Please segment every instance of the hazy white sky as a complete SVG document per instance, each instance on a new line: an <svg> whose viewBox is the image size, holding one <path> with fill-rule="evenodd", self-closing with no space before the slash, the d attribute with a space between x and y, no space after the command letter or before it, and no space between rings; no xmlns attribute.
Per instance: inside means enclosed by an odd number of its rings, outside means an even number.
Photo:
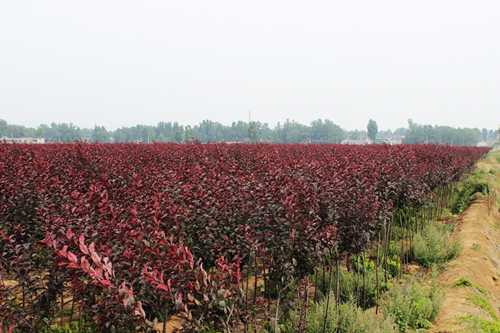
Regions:
<svg viewBox="0 0 500 333"><path fill-rule="evenodd" d="M1 0L0 5L0 117L12 123L31 125L56 121L72 122L80 126L105 125L114 128L138 123L149 124L173 120L183 123L194 123L207 118L225 123L248 119L248 110L252 110L252 118L272 123L288 118L305 123L317 118L329 118L346 128L364 128L369 117L376 119L382 129L405 126L408 117L418 122L494 128L500 123L500 2L496 0L373 0L357 1L193 0Z"/></svg>

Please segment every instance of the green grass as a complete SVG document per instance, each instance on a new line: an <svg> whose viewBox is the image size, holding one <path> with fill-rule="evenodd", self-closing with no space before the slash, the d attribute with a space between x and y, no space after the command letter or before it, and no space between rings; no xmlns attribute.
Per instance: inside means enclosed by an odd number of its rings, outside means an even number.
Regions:
<svg viewBox="0 0 500 333"><path fill-rule="evenodd" d="M496 313L496 311L492 305L485 297L476 294L472 296L469 299L472 303L480 308L488 314L493 320L498 321L498 317Z"/></svg>
<svg viewBox="0 0 500 333"><path fill-rule="evenodd" d="M353 256L351 260L352 270L348 271L341 269L339 275L339 281L340 299L342 303L353 302L365 309L375 306L377 301L378 296L388 289L385 279L385 270L381 267L376 271L376 262L366 256ZM336 272L323 274L322 270L318 269L312 278L316 287L322 295L326 295L331 291L335 292L337 288ZM391 278L399 275L401 269L401 265L399 261L399 256L395 256L389 255L387 259L387 275ZM377 282L377 273L378 275L378 285Z"/></svg>
<svg viewBox="0 0 500 333"><path fill-rule="evenodd" d="M478 251L482 248L481 247L480 244L474 243L471 248L473 249L471 250Z"/></svg>
<svg viewBox="0 0 500 333"><path fill-rule="evenodd" d="M470 330L470 332L481 333L500 333L500 321L496 320L488 320L480 318L476 316L469 315L460 318L462 322L466 324Z"/></svg>
<svg viewBox="0 0 500 333"><path fill-rule="evenodd" d="M364 278L362 273L353 272L349 272L341 270L339 274L339 280L340 300L342 303L353 302L366 309L375 305L377 296L377 284L375 271L368 271L364 273ZM322 295L326 295L331 291L337 291L337 286L336 274L334 271L330 282L330 274L326 274L324 278L322 272L318 271L313 279L316 283L316 286ZM384 278L383 271L379 270L379 294L388 289L384 283Z"/></svg>
<svg viewBox="0 0 500 333"><path fill-rule="evenodd" d="M386 293L381 304L384 314L389 317L393 318L401 333L407 332L411 330L422 329L427 329L432 326L432 322L436 317L441 306L442 300L442 294L434 284L430 287L426 287L420 283L414 280L409 280L401 284L396 285Z"/></svg>
<svg viewBox="0 0 500 333"><path fill-rule="evenodd" d="M446 225L435 223L430 223L425 226L422 231L417 233L412 244L411 253L414 260L423 266L428 268L437 265L441 265L457 257L461 251L461 244L457 241L450 240L450 231Z"/></svg>
<svg viewBox="0 0 500 333"><path fill-rule="evenodd" d="M378 333L394 333L398 332L396 326L390 317L385 318L381 318L371 311L365 311L358 307L352 302L341 304L337 307L335 303L335 295L331 292L330 297L326 297L320 302L311 306L307 315L307 325L306 329L299 332L298 326L300 317L297 311L292 312L289 319L277 329L268 329L267 332L282 333Z"/></svg>
<svg viewBox="0 0 500 333"><path fill-rule="evenodd" d="M43 329L40 333L92 333L96 332L96 329L84 324L80 324L77 322L71 322L73 323L68 323L63 326L64 327L56 326L52 327Z"/></svg>
<svg viewBox="0 0 500 333"><path fill-rule="evenodd" d="M473 285L473 283L468 279L463 277L459 279L454 283L455 288L456 287L472 287Z"/></svg>
<svg viewBox="0 0 500 333"><path fill-rule="evenodd" d="M477 285L473 282L467 278L463 277L459 278L454 284L455 287L469 287L474 289L480 293L484 295L488 295L488 291L485 289Z"/></svg>
<svg viewBox="0 0 500 333"><path fill-rule="evenodd" d="M482 310L488 315L489 319L481 318L477 316L470 315L460 318L461 321L465 323L468 328L471 332L484 333L500 333L500 321L496 311L492 304L486 297L488 293L485 289L481 288L468 279L466 278L461 278L455 282L455 287L464 287L473 288L476 292L468 298L468 301Z"/></svg>

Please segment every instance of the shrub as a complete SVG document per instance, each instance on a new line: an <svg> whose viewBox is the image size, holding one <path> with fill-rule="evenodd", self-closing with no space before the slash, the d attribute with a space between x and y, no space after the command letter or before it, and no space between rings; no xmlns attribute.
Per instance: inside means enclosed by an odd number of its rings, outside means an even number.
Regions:
<svg viewBox="0 0 500 333"><path fill-rule="evenodd" d="M387 265L386 269L390 276L394 277L399 275L401 269L400 258L400 254L401 250L400 246L397 242L391 241L388 248L387 259ZM373 260L363 256L354 256L352 260L352 266L355 272L360 274L367 273L376 273L376 262ZM380 254L380 262L383 266L383 256L384 255ZM384 269L379 269L379 274L384 275Z"/></svg>
<svg viewBox="0 0 500 333"><path fill-rule="evenodd" d="M352 303L340 304L338 309L335 303L335 296L332 292L329 297L318 303L313 305L308 312L306 329L302 332L309 333L350 333L354 332L359 333L396 333L397 331L395 324L390 317L380 318L373 312L363 310ZM280 333L298 333L298 326L299 317L297 313L293 312L287 322L281 326Z"/></svg>
<svg viewBox="0 0 500 333"><path fill-rule="evenodd" d="M442 295L434 284L431 288L426 288L418 282L410 280L395 286L389 290L384 297L381 303L383 311L386 317L393 318L400 332L406 332L410 329L417 329L422 328L427 329L431 327L431 323L436 317L441 305Z"/></svg>
<svg viewBox="0 0 500 333"><path fill-rule="evenodd" d="M475 193L480 193L485 194L489 193L489 185L484 182L479 180L479 178L483 178L479 174L475 174L472 178L460 186L458 190L454 195L452 199L452 203L451 208L453 214L459 214L463 212L470 204L472 197Z"/></svg>
<svg viewBox="0 0 500 333"><path fill-rule="evenodd" d="M441 214L440 219L440 220L444 220L444 221L448 220L452 220L455 216L451 211L450 209L446 208L444 208Z"/></svg>
<svg viewBox="0 0 500 333"><path fill-rule="evenodd" d="M387 260L387 270L390 275L390 276L395 277L399 275L401 271L401 265L400 261L398 257L394 257L390 256Z"/></svg>
<svg viewBox="0 0 500 333"><path fill-rule="evenodd" d="M430 267L436 264L443 264L459 255L461 248L459 241L451 241L448 228L446 225L434 223L430 223L425 226L422 231L418 232L415 236L412 245L412 258L425 267Z"/></svg>

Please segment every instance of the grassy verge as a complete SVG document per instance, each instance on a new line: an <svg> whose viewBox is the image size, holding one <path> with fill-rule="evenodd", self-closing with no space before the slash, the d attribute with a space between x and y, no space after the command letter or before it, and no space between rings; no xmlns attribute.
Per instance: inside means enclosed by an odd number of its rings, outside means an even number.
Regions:
<svg viewBox="0 0 500 333"><path fill-rule="evenodd" d="M478 286L468 278L459 278L455 284L455 287L468 288L470 289L472 293L466 300L481 310L484 315L483 317L472 315L464 316L458 319L472 332L483 333L500 333L500 320L494 307L488 299L488 292L484 289Z"/></svg>

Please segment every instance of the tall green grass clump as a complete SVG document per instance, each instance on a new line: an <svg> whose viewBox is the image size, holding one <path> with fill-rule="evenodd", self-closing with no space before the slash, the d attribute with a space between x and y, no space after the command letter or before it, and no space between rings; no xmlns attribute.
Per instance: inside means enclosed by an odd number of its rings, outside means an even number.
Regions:
<svg viewBox="0 0 500 333"><path fill-rule="evenodd" d="M429 223L420 231L416 234L412 243L411 253L414 260L425 267L431 267L434 265L438 265L443 264L453 259L458 256L461 250L461 244L457 241L451 240L449 227L447 225L436 223Z"/></svg>
<svg viewBox="0 0 500 333"><path fill-rule="evenodd" d="M331 292L330 297L326 297L320 302L312 305L306 318L307 323L300 328L299 315L293 311L288 321L273 333L369 333L394 333L398 332L397 327L389 316L385 318L377 316L374 312L370 312L364 311L353 303L348 303L340 304L338 308L335 303L335 295Z"/></svg>
<svg viewBox="0 0 500 333"><path fill-rule="evenodd" d="M442 295L434 284L430 287L425 287L421 284L415 281L410 280L400 284L396 285L385 294L381 304L383 311L387 318L392 318L400 331L402 333L418 329L427 329L432 326L432 322L436 317L442 304Z"/></svg>
<svg viewBox="0 0 500 333"><path fill-rule="evenodd" d="M387 286L384 282L384 271L381 269L377 272L373 261L366 259L360 259L354 258L352 271L340 270L338 279L339 285L337 289L337 275L336 271L324 273L320 270L315 273L313 280L321 296L326 295L330 292L335 292L339 289L339 299L341 303L354 303L364 309L372 307L376 305L378 296L382 293L387 290Z"/></svg>

